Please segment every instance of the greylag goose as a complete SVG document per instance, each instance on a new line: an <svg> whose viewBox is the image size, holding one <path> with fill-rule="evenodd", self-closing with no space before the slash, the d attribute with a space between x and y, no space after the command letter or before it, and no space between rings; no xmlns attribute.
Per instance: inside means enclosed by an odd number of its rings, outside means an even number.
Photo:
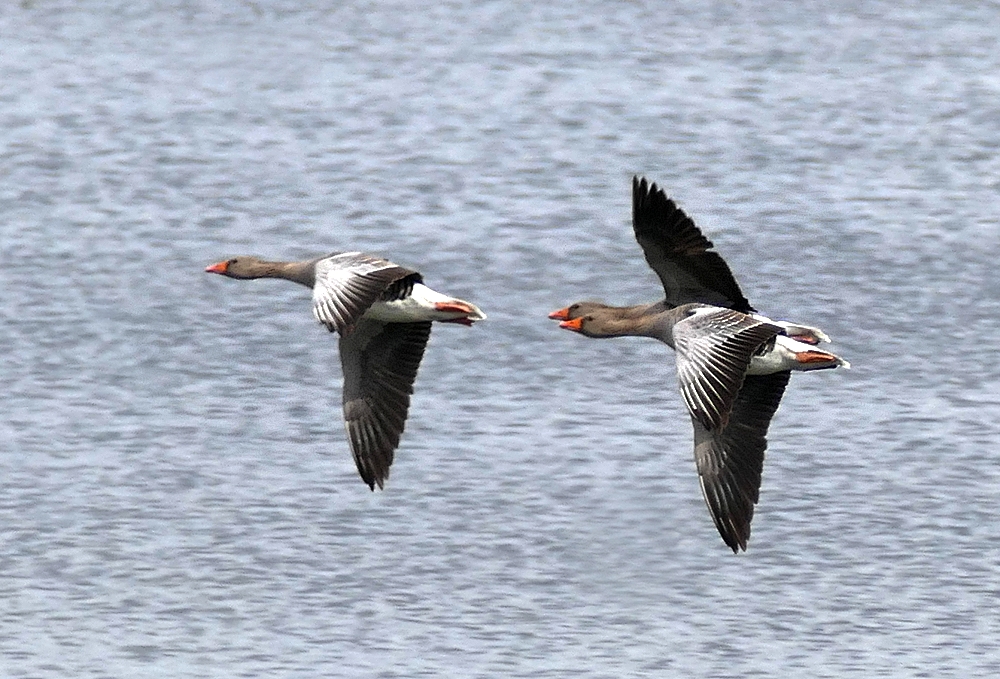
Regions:
<svg viewBox="0 0 1000 679"><path fill-rule="evenodd" d="M294 262L265 261L255 257L241 256L208 266L205 271L237 279L282 278L312 288L313 314L329 331L339 333L339 350L343 371L343 413L351 451L361 477L370 488L383 487L406 421L415 379L430 334L432 321L470 325L487 317L475 304L439 293L424 285L421 274L378 257L358 252L345 252Z"/></svg>
<svg viewBox="0 0 1000 679"><path fill-rule="evenodd" d="M815 346L830 339L818 328L782 321L774 321L758 314L741 291L729 267L690 218L655 185L637 177L633 179L633 228L648 263L661 280L666 297L658 302L621 308L597 302L579 302L549 314L561 327L592 338L642 336L660 340L675 350L680 390L694 427L694 454L704 499L722 539L736 553L747 548L754 508L758 500L768 428L792 372L849 367L846 361Z"/></svg>

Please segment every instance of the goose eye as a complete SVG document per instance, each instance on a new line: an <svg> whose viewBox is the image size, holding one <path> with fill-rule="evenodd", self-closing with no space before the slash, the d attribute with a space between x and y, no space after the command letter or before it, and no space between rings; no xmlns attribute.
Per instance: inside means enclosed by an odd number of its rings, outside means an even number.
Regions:
<svg viewBox="0 0 1000 679"><path fill-rule="evenodd" d="M230 265L237 263L238 259L237 258L233 258L229 260L228 260L227 264Z"/></svg>

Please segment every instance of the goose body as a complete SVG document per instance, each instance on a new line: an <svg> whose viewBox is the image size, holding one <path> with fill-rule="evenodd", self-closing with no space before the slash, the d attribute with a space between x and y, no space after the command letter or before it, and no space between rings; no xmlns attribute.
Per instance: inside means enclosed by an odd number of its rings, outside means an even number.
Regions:
<svg viewBox="0 0 1000 679"><path fill-rule="evenodd" d="M461 323L470 325L475 321L485 318L481 311L474 312L471 317L468 311L460 310L452 310L454 298L435 291L421 283L415 283L409 294L400 299L378 300L365 312L364 317L387 323L404 323L424 320Z"/></svg>
<svg viewBox="0 0 1000 679"><path fill-rule="evenodd" d="M425 285L419 273L379 257L359 252L345 252L294 262L268 261L248 256L234 258L208 266L205 271L237 279L280 278L298 283L312 289L313 316L338 337L343 376L343 414L351 451L360 475L372 490L383 487L404 429L415 379L434 321L467 325L486 318L485 314L472 303L436 292Z"/></svg>
<svg viewBox="0 0 1000 679"><path fill-rule="evenodd" d="M694 452L702 493L720 535L733 552L746 549L755 505L758 501L768 426L779 404L792 371L808 371L850 366L844 359L815 347L830 340L819 328L785 321L774 321L757 313L743 294L730 269L692 220L655 185L637 177L633 181L633 229L649 265L660 278L666 297L658 302L621 308L597 302L579 302L549 314L562 327L593 338L642 336L660 340L675 350L679 387L694 428Z"/></svg>

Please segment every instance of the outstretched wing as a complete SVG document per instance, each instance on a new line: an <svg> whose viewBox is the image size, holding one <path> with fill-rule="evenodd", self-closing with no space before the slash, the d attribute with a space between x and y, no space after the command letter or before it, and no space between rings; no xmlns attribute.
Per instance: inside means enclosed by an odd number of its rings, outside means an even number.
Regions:
<svg viewBox="0 0 1000 679"><path fill-rule="evenodd" d="M728 424L723 429L709 430L697 419L692 417L695 444L694 453L703 495L717 529L725 542L734 552L746 549L755 505L758 501L764 457L767 446L766 436L770 422L780 402L791 373L785 371L767 375L747 376L733 403Z"/></svg>
<svg viewBox="0 0 1000 679"><path fill-rule="evenodd" d="M373 490L376 484L382 488L404 429L414 382L431 330L431 322L399 323L385 323L361 318L353 332L340 337L340 355L344 373L343 400L344 419L352 453L361 477Z"/></svg>
<svg viewBox="0 0 1000 679"><path fill-rule="evenodd" d="M704 236L692 220L654 183L648 185L645 178L633 177L633 226L636 238L643 250L646 260L663 283L667 304L675 307L686 303L697 302L728 308L747 313L755 311L741 291L726 261L713 249L713 243Z"/></svg>
<svg viewBox="0 0 1000 679"><path fill-rule="evenodd" d="M350 333L366 310L396 283L405 279L411 282L420 282L420 275L416 272L393 263L387 260L357 252L330 255L316 262L313 292L313 312L315 317L331 331L335 330L343 336Z"/></svg>
<svg viewBox="0 0 1000 679"><path fill-rule="evenodd" d="M703 307L674 325L673 334L677 355L676 362L681 394L691 415L707 429L716 430L726 426L733 402L740 388L754 352L764 343L781 332L779 327L743 313L716 307Z"/></svg>

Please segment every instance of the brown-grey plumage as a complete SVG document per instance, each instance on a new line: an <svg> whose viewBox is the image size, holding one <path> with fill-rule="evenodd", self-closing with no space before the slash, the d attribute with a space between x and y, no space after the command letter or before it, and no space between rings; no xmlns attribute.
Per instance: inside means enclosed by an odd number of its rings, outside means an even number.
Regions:
<svg viewBox="0 0 1000 679"><path fill-rule="evenodd" d="M314 317L340 336L339 348L344 377L343 392L344 419L352 454L361 477L370 488L383 487L406 423L414 383L434 320L469 325L486 317L474 304L446 296L426 288L419 273L378 257L358 252L332 254L299 262L270 262L253 257L237 257L208 267L206 271L238 279L283 278L312 288Z"/></svg>
<svg viewBox="0 0 1000 679"><path fill-rule="evenodd" d="M355 252L335 254L315 260L315 281L313 287L313 309L315 317L331 331L335 330L343 334L349 333L360 318L376 301L388 301L399 299L409 293L413 284L424 282L419 273L374 256Z"/></svg>
<svg viewBox="0 0 1000 679"><path fill-rule="evenodd" d="M694 303L641 315L632 314L618 315L616 308L587 303L579 308L588 310L588 314L564 321L563 326L593 338L635 335L658 339L675 349L678 379L681 393L694 427L695 457L703 495L714 522L727 545L735 551L746 548L754 506L758 498L768 424L777 407L790 373L786 371L761 378L747 374L755 355L759 355L781 331L780 327L734 310ZM780 390L765 388L780 383Z"/></svg>
<svg viewBox="0 0 1000 679"><path fill-rule="evenodd" d="M634 232L648 263L660 279L666 296L659 302L622 307L591 301L575 303L550 314L563 327L590 337L644 336L658 339L676 350L679 387L694 427L695 458L703 496L720 535L733 552L746 549L754 507L758 499L768 430L792 371L848 367L846 360L812 347L830 339L818 328L768 319L755 313L726 264L694 222L655 185L635 176L632 187Z"/></svg>
<svg viewBox="0 0 1000 679"><path fill-rule="evenodd" d="M705 427L712 430L724 427L729 420L731 407L755 352L766 342L781 332L781 328L736 311L714 307L695 307L689 314L674 324L672 331L673 345L677 353L677 370L681 394L690 413Z"/></svg>

